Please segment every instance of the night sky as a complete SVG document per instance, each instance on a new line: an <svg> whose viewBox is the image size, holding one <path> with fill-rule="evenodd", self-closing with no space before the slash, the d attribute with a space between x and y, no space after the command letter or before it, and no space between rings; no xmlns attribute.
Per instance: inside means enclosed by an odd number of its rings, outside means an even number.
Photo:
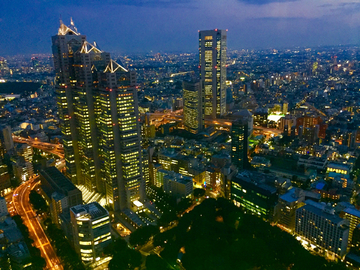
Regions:
<svg viewBox="0 0 360 270"><path fill-rule="evenodd" d="M121 53L134 52L167 52L180 51L195 52L198 48L198 30L219 28L228 30L228 45L229 49L259 48L351 44L360 44L360 0L222 0L62 0L0 0L0 56L18 54L51 53L51 36L57 33L60 16L67 25L72 17L80 33L87 35L89 42L96 41L102 50Z"/></svg>

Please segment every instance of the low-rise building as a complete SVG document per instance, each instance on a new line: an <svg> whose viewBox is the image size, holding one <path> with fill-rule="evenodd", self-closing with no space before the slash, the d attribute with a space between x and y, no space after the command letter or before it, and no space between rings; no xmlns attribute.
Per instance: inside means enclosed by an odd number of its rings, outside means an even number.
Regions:
<svg viewBox="0 0 360 270"><path fill-rule="evenodd" d="M164 192L169 194L174 197L179 198L189 198L192 196L193 190L193 181L191 177L181 175L181 174L170 172L170 173L164 176Z"/></svg>
<svg viewBox="0 0 360 270"><path fill-rule="evenodd" d="M352 169L352 166L348 164L338 163L334 162L330 162L327 166L327 172L334 172L345 175L351 174L350 173Z"/></svg>
<svg viewBox="0 0 360 270"><path fill-rule="evenodd" d="M317 157L306 155L302 155L301 157L300 155L297 165L299 166L303 165L306 168L310 168L317 169L321 170L325 168L327 164L327 158L325 157Z"/></svg>
<svg viewBox="0 0 360 270"><path fill-rule="evenodd" d="M239 174L231 180L231 199L237 207L242 207L245 211L250 211L254 213L267 220L273 220L274 216L274 208L278 199L277 191L276 188L263 183L259 182L255 179L251 178L251 176L246 174Z"/></svg>

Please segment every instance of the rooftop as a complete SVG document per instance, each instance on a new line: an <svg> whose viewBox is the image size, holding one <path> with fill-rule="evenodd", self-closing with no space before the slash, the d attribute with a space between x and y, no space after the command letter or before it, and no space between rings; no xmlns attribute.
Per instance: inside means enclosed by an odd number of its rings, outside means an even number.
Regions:
<svg viewBox="0 0 360 270"><path fill-rule="evenodd" d="M52 187L54 189L57 191L66 192L77 189L77 187L63 174L55 167L49 167L40 171L40 175L46 179Z"/></svg>
<svg viewBox="0 0 360 270"><path fill-rule="evenodd" d="M193 183L191 182L193 181L191 177L185 176L181 174L177 173L171 173L164 176L164 180L166 179L183 184L187 184L189 182Z"/></svg>
<svg viewBox="0 0 360 270"><path fill-rule="evenodd" d="M354 208L346 208L344 211L344 212L349 214L360 218L360 211Z"/></svg>
<svg viewBox="0 0 360 270"><path fill-rule="evenodd" d="M98 203L97 202L93 202L85 205L81 205L75 206L70 208L70 212L71 211L78 217L85 214L89 215L89 218L92 219L96 219L104 216L108 216L109 215L108 211L104 208Z"/></svg>
<svg viewBox="0 0 360 270"><path fill-rule="evenodd" d="M340 163L330 162L327 167L330 168L328 167L333 168L337 168L346 170L350 170L350 166L347 164Z"/></svg>
<svg viewBox="0 0 360 270"><path fill-rule="evenodd" d="M344 221L344 219L343 219L338 216L334 214L333 208L331 208L326 205L309 200L306 200L306 205L305 205L297 210L302 211L300 210L304 209L315 214L316 215L325 218L335 224L338 224Z"/></svg>
<svg viewBox="0 0 360 270"><path fill-rule="evenodd" d="M286 193L280 196L280 199L287 202L292 203L290 202L295 202L301 198L302 197L304 197L304 194L299 192L300 193L296 194L296 188L292 188Z"/></svg>

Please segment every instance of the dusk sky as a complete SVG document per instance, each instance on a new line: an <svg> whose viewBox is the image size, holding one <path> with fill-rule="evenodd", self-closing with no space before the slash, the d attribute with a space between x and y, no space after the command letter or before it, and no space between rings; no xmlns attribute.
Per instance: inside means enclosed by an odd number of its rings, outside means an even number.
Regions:
<svg viewBox="0 0 360 270"><path fill-rule="evenodd" d="M66 25L72 16L79 33L87 35L89 42L96 41L100 48L107 51L123 53L132 52L165 52L178 51L195 52L198 47L198 30L213 29L228 29L228 49L258 48L352 44L360 44L360 0L222 0L84 0L0 0L0 56L17 54L46 53L51 53L51 36L57 34L60 15Z"/></svg>

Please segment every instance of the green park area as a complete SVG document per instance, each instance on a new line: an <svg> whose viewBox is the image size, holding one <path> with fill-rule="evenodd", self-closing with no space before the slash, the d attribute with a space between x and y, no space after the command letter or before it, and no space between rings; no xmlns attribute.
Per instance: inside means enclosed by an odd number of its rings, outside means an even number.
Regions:
<svg viewBox="0 0 360 270"><path fill-rule="evenodd" d="M160 230L154 226L141 228L130 236L130 244L136 246L146 245L150 241L156 247L160 248L160 256L152 255L146 257L146 269L164 270L169 269L203 270L222 269L270 269L278 270L285 269L299 270L308 269L334 269L338 270L347 269L343 263L329 262L321 257L313 255L306 251L293 236L267 223L255 216L245 214L226 199L221 198L217 199L207 199L188 213L184 214L179 220L177 226L171 226L166 230ZM122 246L122 251L126 256L128 266L140 263L138 255L134 254L123 242L116 245ZM110 269L134 269L126 266L120 267L120 260L116 257L121 255L116 255L110 265Z"/></svg>

